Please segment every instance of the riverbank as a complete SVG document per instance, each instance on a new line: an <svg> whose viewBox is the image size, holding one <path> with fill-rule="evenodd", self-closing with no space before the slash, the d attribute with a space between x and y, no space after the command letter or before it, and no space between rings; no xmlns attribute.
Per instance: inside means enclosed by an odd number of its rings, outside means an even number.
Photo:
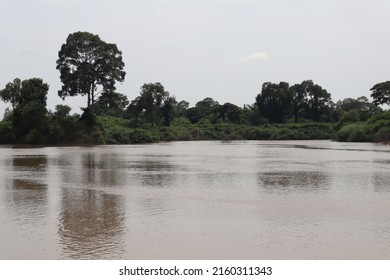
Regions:
<svg viewBox="0 0 390 280"><path fill-rule="evenodd" d="M177 120L169 126L161 126L146 124L135 126L127 119L104 115L94 117L92 121L81 118L70 118L59 121L55 120L50 121L42 131L32 130L24 138L16 138L11 121L0 121L0 144L31 144L54 145L125 144L156 143L162 141L219 140L223 141L238 140L313 140L328 139L343 142L369 142L390 143L390 112L387 111L372 117L365 122L352 122L326 123L311 122L276 124L263 124L255 126L242 124L201 122L193 124L186 120Z"/></svg>
<svg viewBox="0 0 390 280"><path fill-rule="evenodd" d="M168 127L163 126L157 127L148 126L137 128L129 128L123 119L104 116L98 118L102 128L100 137L100 141L106 144L122 144L145 143L150 143L162 141L182 141L205 140L219 140L223 141L238 140L304 140L327 139L334 139L336 132L333 125L329 123L316 123L286 124L253 126L223 123L217 124L183 124L178 123Z"/></svg>

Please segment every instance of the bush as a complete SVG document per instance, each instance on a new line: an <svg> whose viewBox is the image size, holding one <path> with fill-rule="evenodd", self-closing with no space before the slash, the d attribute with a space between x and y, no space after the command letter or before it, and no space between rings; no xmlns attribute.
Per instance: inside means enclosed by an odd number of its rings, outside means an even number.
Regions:
<svg viewBox="0 0 390 280"><path fill-rule="evenodd" d="M10 121L0 121L0 144L11 144L15 142L15 137L12 130L12 122Z"/></svg>
<svg viewBox="0 0 390 280"><path fill-rule="evenodd" d="M130 144L149 143L159 142L160 140L159 136L154 133L153 132L142 129L136 129L132 131L131 131L128 136L128 140Z"/></svg>
<svg viewBox="0 0 390 280"><path fill-rule="evenodd" d="M381 128L374 134L373 139L375 142L382 143L390 144L390 126L386 126L388 127L383 127Z"/></svg>
<svg viewBox="0 0 390 280"><path fill-rule="evenodd" d="M271 129L263 128L249 128L244 134L244 138L248 140L266 140L273 139L273 133Z"/></svg>
<svg viewBox="0 0 390 280"><path fill-rule="evenodd" d="M372 138L370 130L368 126L364 123L353 123L355 124L350 124L345 126L341 128L337 134L337 140L343 142L367 142L372 141Z"/></svg>

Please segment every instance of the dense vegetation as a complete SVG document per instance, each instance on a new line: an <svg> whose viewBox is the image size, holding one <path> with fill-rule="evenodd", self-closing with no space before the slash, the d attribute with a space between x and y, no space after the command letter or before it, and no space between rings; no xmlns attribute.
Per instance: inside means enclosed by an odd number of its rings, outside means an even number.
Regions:
<svg viewBox="0 0 390 280"><path fill-rule="evenodd" d="M115 44L108 44L95 35L85 32L77 32L70 35L60 49L57 65L63 85L58 94L63 99L76 95L87 96L87 104L81 115L76 114L70 115L71 107L64 105L57 105L54 111L47 110L46 103L49 86L38 78L24 80L16 79L5 86L0 92L0 99L10 104L0 124L0 143L5 144L21 143L38 144L119 144L182 140L241 140L334 139L340 141L367 141L390 142L390 111L384 111L377 105L390 104L390 82L377 83L371 90L372 103L366 97L348 98L334 103L326 89L309 80L291 86L286 82L274 83L268 82L263 84L261 91L254 99L254 103L240 107L230 103L220 104L209 96L198 102L191 108L186 100L179 101L167 91L161 83L148 83L141 86L139 96L130 102L125 95L116 92L115 83L124 81L125 75L122 54Z"/></svg>

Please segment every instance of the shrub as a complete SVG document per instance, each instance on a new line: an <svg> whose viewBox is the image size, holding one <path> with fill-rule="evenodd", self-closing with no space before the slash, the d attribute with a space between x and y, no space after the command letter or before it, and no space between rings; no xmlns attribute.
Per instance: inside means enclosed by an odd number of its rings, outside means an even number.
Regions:
<svg viewBox="0 0 390 280"><path fill-rule="evenodd" d="M341 128L337 134L337 140L343 142L367 142L372 141L372 137L368 126L364 123L353 123L355 124L350 124L345 126Z"/></svg>
<svg viewBox="0 0 390 280"><path fill-rule="evenodd" d="M376 132L373 137L373 139L375 142L382 143L390 144L390 126L386 126L388 127L383 127Z"/></svg>
<svg viewBox="0 0 390 280"><path fill-rule="evenodd" d="M129 133L128 138L130 144L146 143L150 143L159 142L160 140L160 138L154 133L153 132L142 129L135 129Z"/></svg>
<svg viewBox="0 0 390 280"><path fill-rule="evenodd" d="M3 144L11 144L15 142L15 137L12 131L12 122L10 121L0 121L0 143Z"/></svg>

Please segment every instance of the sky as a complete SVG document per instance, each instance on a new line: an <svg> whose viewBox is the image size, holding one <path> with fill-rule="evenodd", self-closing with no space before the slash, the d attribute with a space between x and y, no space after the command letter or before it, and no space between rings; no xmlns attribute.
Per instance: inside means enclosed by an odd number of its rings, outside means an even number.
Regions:
<svg viewBox="0 0 390 280"><path fill-rule="evenodd" d="M253 103L264 82L277 82L284 81L293 84L311 79L332 94L333 102L349 97L369 96L371 87L377 83L390 80L390 0L109 0L0 0L0 89L17 77L23 79L38 77L50 85L47 108L52 109L58 104L70 105L74 112L80 112L80 107L85 107L87 102L85 97L69 97L64 101L58 97L57 92L62 87L56 64L59 49L71 32L84 31L99 35L106 43L115 43L123 53L126 75L125 81L117 86L117 90L132 100L138 96L140 87L145 83L160 82L176 99L189 101L191 106L206 97L210 97L221 103L230 102L240 106ZM5 108L10 105L0 101L0 120Z"/></svg>

